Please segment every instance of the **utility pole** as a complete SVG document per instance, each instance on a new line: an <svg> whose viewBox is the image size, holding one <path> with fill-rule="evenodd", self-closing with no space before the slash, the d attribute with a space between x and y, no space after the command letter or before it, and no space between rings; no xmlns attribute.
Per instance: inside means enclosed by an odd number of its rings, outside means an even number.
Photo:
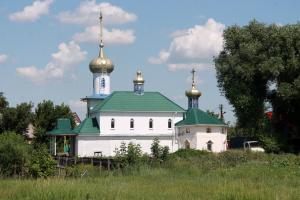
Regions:
<svg viewBox="0 0 300 200"><path fill-rule="evenodd" d="M223 112L223 106L221 103L219 107L220 109L220 117L221 121L225 122L225 120L223 114L227 113L225 112Z"/></svg>

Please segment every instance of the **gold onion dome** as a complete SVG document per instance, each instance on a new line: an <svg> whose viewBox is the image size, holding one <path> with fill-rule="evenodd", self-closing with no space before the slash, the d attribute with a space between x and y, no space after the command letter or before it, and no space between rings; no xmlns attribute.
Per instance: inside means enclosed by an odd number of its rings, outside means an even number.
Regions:
<svg viewBox="0 0 300 200"><path fill-rule="evenodd" d="M101 42L99 46L100 46L100 48L99 57L92 60L89 64L90 71L93 73L104 73L102 72L111 73L114 69L114 64L110 59L106 58L105 57L103 52L103 48L104 46L102 42L102 12L100 12L100 36Z"/></svg>
<svg viewBox="0 0 300 200"><path fill-rule="evenodd" d="M104 72L111 73L114 69L114 63L109 59L104 57L103 48L104 46L101 42L100 46L100 50L99 57L92 60L89 64L90 71L93 73L100 73Z"/></svg>
<svg viewBox="0 0 300 200"><path fill-rule="evenodd" d="M193 82L192 86L193 87L185 92L185 93L188 98L199 98L201 95L202 94L201 91L195 88L195 84Z"/></svg>
<svg viewBox="0 0 300 200"><path fill-rule="evenodd" d="M137 84L141 84L145 82L144 78L141 77L141 72L139 69L137 72L137 77L133 79L133 82Z"/></svg>
<svg viewBox="0 0 300 200"><path fill-rule="evenodd" d="M192 86L193 87L185 92L185 93L188 98L199 98L201 95L202 94L201 91L195 88L194 77L194 73L197 72L193 69L191 73L193 73L192 82L193 80Z"/></svg>

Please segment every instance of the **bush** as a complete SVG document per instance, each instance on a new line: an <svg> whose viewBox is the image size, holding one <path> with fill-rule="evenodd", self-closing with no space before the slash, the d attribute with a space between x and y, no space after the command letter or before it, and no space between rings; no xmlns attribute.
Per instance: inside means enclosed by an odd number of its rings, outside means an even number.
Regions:
<svg viewBox="0 0 300 200"><path fill-rule="evenodd" d="M174 156L183 158L194 157L199 157L203 155L211 154L211 152L204 150L188 149L180 149L178 150L171 155Z"/></svg>
<svg viewBox="0 0 300 200"><path fill-rule="evenodd" d="M25 164L29 159L30 146L28 145L22 136L13 132L4 132L4 133L0 135L0 173L5 176L17 175L20 174L25 171Z"/></svg>
<svg viewBox="0 0 300 200"><path fill-rule="evenodd" d="M130 142L126 148L126 142L122 142L119 150L117 147L114 152L116 153L115 158L115 162L122 165L124 168L124 166L133 165L139 163L141 160L142 153L141 151L141 147L139 144L135 145Z"/></svg>
<svg viewBox="0 0 300 200"><path fill-rule="evenodd" d="M169 148L168 146L164 146L164 147L158 144L160 143L160 142L158 137L155 137L152 144L151 145L151 149L153 161L165 161L166 158L169 153Z"/></svg>
<svg viewBox="0 0 300 200"><path fill-rule="evenodd" d="M31 159L29 160L27 164L29 169L29 173L34 177L36 178L40 177L45 178L49 177L54 176L56 164L57 164L56 160L49 154L49 150L47 149L46 145L38 145L33 151L31 155Z"/></svg>

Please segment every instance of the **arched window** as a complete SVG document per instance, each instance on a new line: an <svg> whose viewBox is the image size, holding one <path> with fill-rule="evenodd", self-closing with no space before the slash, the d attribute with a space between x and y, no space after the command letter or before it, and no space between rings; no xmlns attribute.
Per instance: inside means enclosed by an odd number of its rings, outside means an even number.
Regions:
<svg viewBox="0 0 300 200"><path fill-rule="evenodd" d="M134 119L131 118L130 121L130 128L133 129L134 127Z"/></svg>
<svg viewBox="0 0 300 200"><path fill-rule="evenodd" d="M211 133L211 128L207 128L206 131L207 133Z"/></svg>
<svg viewBox="0 0 300 200"><path fill-rule="evenodd" d="M213 143L210 139L207 143L207 150L212 151L212 145Z"/></svg>
<svg viewBox="0 0 300 200"><path fill-rule="evenodd" d="M112 117L111 122L111 129L114 129L115 127L115 121Z"/></svg>
<svg viewBox="0 0 300 200"><path fill-rule="evenodd" d="M149 122L149 129L153 129L153 119L150 119Z"/></svg>
<svg viewBox="0 0 300 200"><path fill-rule="evenodd" d="M103 77L101 80L101 84L104 89L105 87L105 79Z"/></svg>
<svg viewBox="0 0 300 200"><path fill-rule="evenodd" d="M168 121L168 127L169 129L172 128L172 120L170 118Z"/></svg>

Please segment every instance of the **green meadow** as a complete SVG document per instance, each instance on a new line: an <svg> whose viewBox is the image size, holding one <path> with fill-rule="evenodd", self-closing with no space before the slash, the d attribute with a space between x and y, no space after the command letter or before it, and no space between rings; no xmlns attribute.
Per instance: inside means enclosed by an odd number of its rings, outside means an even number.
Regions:
<svg viewBox="0 0 300 200"><path fill-rule="evenodd" d="M133 166L128 166L121 169L114 169L109 171L100 169L89 165L79 165L68 168L67 173L65 177L55 177L46 179L20 178L2 178L0 181L0 199L51 199L55 200L60 199L173 199L252 199L300 199L300 156L289 154L281 154L279 155L271 154L229 151L221 154L185 155L171 155L164 163L140 163ZM87 172L84 176L80 177L83 172Z"/></svg>

